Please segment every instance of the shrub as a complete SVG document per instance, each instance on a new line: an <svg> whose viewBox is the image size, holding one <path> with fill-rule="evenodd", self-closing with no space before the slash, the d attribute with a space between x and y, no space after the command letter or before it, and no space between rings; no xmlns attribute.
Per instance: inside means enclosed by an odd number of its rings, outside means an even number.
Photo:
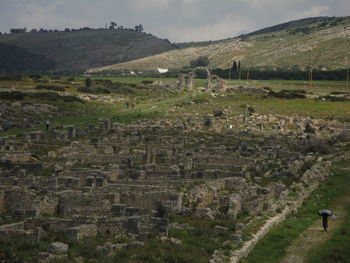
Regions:
<svg viewBox="0 0 350 263"><path fill-rule="evenodd" d="M142 84L148 85L149 84L153 84L153 81L151 80L144 80L143 79Z"/></svg>
<svg viewBox="0 0 350 263"><path fill-rule="evenodd" d="M330 147L327 141L324 140L319 138L312 137L306 141L302 148L302 151L305 153L313 152L316 153L328 154L330 151Z"/></svg>
<svg viewBox="0 0 350 263"><path fill-rule="evenodd" d="M350 98L348 97L339 97L328 95L325 96L320 98L323 99L324 99L328 101L335 102L346 102L350 100Z"/></svg>
<svg viewBox="0 0 350 263"><path fill-rule="evenodd" d="M86 78L85 81L85 85L88 89L89 88L92 86L93 82L91 78Z"/></svg>
<svg viewBox="0 0 350 263"><path fill-rule="evenodd" d="M18 74L14 74L16 75L6 75L0 76L0 80L9 81L19 81L23 80L23 76Z"/></svg>
<svg viewBox="0 0 350 263"><path fill-rule="evenodd" d="M310 123L307 123L305 127L305 130L303 130L307 133L315 133L315 129L312 127Z"/></svg>
<svg viewBox="0 0 350 263"><path fill-rule="evenodd" d="M64 92L65 90L65 88L63 87L55 86L43 85L39 85L35 88L38 89L43 89L57 91Z"/></svg>
<svg viewBox="0 0 350 263"><path fill-rule="evenodd" d="M203 119L204 122L203 122L205 126L209 126L208 127L212 125L212 121L210 117L204 117L204 121Z"/></svg>
<svg viewBox="0 0 350 263"><path fill-rule="evenodd" d="M214 110L213 113L215 117L220 117L224 115L224 112L223 111L219 109L220 110Z"/></svg>
<svg viewBox="0 0 350 263"><path fill-rule="evenodd" d="M16 91L11 92L5 91L4 92L0 92L0 99L13 100L22 100L24 98L24 94L22 92Z"/></svg>
<svg viewBox="0 0 350 263"><path fill-rule="evenodd" d="M192 68L200 67L200 66L204 67L208 66L210 62L209 63L209 58L205 56L201 56L196 59L191 61L190 60L190 64Z"/></svg>
<svg viewBox="0 0 350 263"><path fill-rule="evenodd" d="M95 92L98 93L110 94L111 92L112 91L106 88L103 88L99 87L95 89Z"/></svg>
<svg viewBox="0 0 350 263"><path fill-rule="evenodd" d="M88 87L80 87L76 90L79 92L83 93L87 93L94 94L95 92L92 88Z"/></svg>
<svg viewBox="0 0 350 263"><path fill-rule="evenodd" d="M307 93L303 90L282 90L278 92L274 91L270 90L272 91L269 91L268 96L273 97L280 98L291 99L300 98L302 99L307 97L303 94Z"/></svg>

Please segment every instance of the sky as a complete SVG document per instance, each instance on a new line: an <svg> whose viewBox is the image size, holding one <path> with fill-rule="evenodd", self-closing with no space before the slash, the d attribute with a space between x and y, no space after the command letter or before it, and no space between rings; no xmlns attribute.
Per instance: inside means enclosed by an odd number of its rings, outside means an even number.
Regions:
<svg viewBox="0 0 350 263"><path fill-rule="evenodd" d="M145 31L162 38L166 38L173 42L187 42L224 39L292 20L317 16L350 16L350 0L0 0L0 32L8 32L12 28L25 27L30 30L34 28L57 29L88 27L102 28L111 21L115 21L119 25L126 27L133 27L138 24L142 24Z"/></svg>

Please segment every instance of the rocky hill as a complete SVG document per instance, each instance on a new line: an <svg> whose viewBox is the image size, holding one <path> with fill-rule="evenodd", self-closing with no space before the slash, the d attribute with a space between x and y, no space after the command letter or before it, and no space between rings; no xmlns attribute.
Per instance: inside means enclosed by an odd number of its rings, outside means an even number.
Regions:
<svg viewBox="0 0 350 263"><path fill-rule="evenodd" d="M345 59L346 55L350 59L350 17L317 17L288 22L237 37L213 42L208 42L185 44L178 45L183 48L144 58L125 63L92 69L93 72L106 70L123 69L156 69L157 67L175 69L181 68L189 65L190 61L200 56L208 56L210 60L210 68L227 68L231 65L233 60L241 61L243 67L266 68L296 68L304 69L309 66L320 69L334 69L346 67Z"/></svg>
<svg viewBox="0 0 350 263"><path fill-rule="evenodd" d="M23 48L34 54L44 56L48 59L54 61L57 65L55 70L60 71L83 71L90 68L97 67L124 62L153 55L174 49L174 46L169 42L148 34L126 29L99 29L95 30L79 30L67 32L40 32L20 33L0 35L0 43L8 44Z"/></svg>

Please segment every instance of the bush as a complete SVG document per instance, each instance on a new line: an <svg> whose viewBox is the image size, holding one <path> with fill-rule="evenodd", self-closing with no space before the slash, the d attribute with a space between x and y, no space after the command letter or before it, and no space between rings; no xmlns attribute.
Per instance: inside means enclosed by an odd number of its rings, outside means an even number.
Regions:
<svg viewBox="0 0 350 263"><path fill-rule="evenodd" d="M89 87L80 87L76 90L79 92L83 93L87 93L94 94L95 93L94 89L93 89Z"/></svg>
<svg viewBox="0 0 350 263"><path fill-rule="evenodd" d="M210 62L208 57L204 56L201 56L196 59L191 61L190 60L190 64L192 68L200 67L204 67L208 66Z"/></svg>
<svg viewBox="0 0 350 263"><path fill-rule="evenodd" d="M346 92L335 91L330 93L332 95L345 95L350 93Z"/></svg>
<svg viewBox="0 0 350 263"><path fill-rule="evenodd" d="M8 92L10 91L3 91L5 92L0 92L0 99L11 100L21 100L25 97L23 93L18 91Z"/></svg>
<svg viewBox="0 0 350 263"><path fill-rule="evenodd" d="M64 87L54 86L43 85L39 85L35 88L38 89L43 89L57 91L64 92L65 90L65 88Z"/></svg>
<svg viewBox="0 0 350 263"><path fill-rule="evenodd" d="M210 117L204 117L204 121L203 119L204 122L203 122L205 126L209 126L208 127L212 125L212 121Z"/></svg>
<svg viewBox="0 0 350 263"><path fill-rule="evenodd" d="M111 92L112 91L106 88L103 88L99 87L95 89L95 92L98 93L110 94Z"/></svg>
<svg viewBox="0 0 350 263"><path fill-rule="evenodd" d="M219 109L220 110L214 110L213 113L215 117L220 117L224 115L224 112L223 111Z"/></svg>
<svg viewBox="0 0 350 263"><path fill-rule="evenodd" d="M92 86L93 82L91 78L86 78L85 81L85 85L88 89L89 88Z"/></svg>
<svg viewBox="0 0 350 263"><path fill-rule="evenodd" d="M143 79L142 84L148 85L149 84L153 84L153 81L151 80L144 80Z"/></svg>
<svg viewBox="0 0 350 263"><path fill-rule="evenodd" d="M19 81L23 80L24 77L21 75L16 74L14 75L6 75L0 76L0 80L9 81Z"/></svg>
<svg viewBox="0 0 350 263"><path fill-rule="evenodd" d="M307 133L315 133L315 129L310 125L312 124L307 123L305 127L305 130L303 130Z"/></svg>
<svg viewBox="0 0 350 263"><path fill-rule="evenodd" d="M350 100L350 98L348 97L339 97L328 95L325 96L320 98L323 99L324 99L328 101L335 102L346 102Z"/></svg>
<svg viewBox="0 0 350 263"><path fill-rule="evenodd" d="M328 154L330 151L330 147L327 141L324 140L319 138L312 137L306 141L302 148L302 151L305 153L313 152L316 153Z"/></svg>
<svg viewBox="0 0 350 263"><path fill-rule="evenodd" d="M292 99L300 98L302 99L307 97L303 94L306 93L304 90L282 90L278 92L274 91L270 90L272 91L269 91L268 96L273 97L279 98Z"/></svg>
<svg viewBox="0 0 350 263"><path fill-rule="evenodd" d="M35 75L30 75L30 78L35 81L40 79L43 77L41 75L33 74Z"/></svg>

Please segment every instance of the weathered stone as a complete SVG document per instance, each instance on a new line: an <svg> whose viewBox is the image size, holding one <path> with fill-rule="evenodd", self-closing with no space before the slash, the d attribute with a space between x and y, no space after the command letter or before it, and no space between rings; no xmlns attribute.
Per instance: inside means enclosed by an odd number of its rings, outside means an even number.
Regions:
<svg viewBox="0 0 350 263"><path fill-rule="evenodd" d="M58 242L54 242L50 244L49 252L56 255L66 254L68 251L68 245L64 243Z"/></svg>
<svg viewBox="0 0 350 263"><path fill-rule="evenodd" d="M127 220L126 225L126 229L127 233L135 234L139 234L140 232L140 217L129 217Z"/></svg>

